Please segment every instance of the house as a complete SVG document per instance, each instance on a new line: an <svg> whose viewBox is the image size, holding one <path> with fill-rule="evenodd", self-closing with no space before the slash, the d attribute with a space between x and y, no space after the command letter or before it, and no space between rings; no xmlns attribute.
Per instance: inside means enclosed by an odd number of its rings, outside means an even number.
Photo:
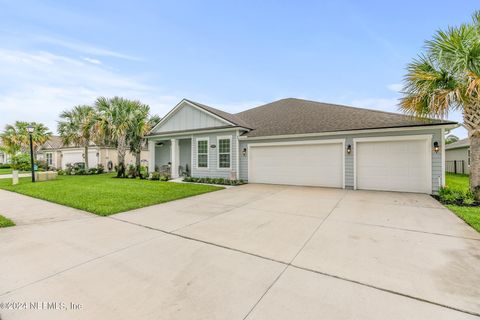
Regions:
<svg viewBox="0 0 480 320"><path fill-rule="evenodd" d="M82 147L64 145L60 136L52 136L39 150L37 153L37 160L45 160L49 166L59 169L66 169L67 164L82 163L85 161L84 156L84 148ZM93 143L92 142L88 150L89 155L88 159L89 167L96 167L100 164L103 165L106 170L111 171L118 163L117 148L106 146L99 146ZM135 156L133 155L127 150L125 161L126 165L135 164ZM144 165L147 165L148 159L149 157L147 148L141 152L141 160Z"/></svg>
<svg viewBox="0 0 480 320"><path fill-rule="evenodd" d="M0 164L6 164L10 162L9 155L5 152L1 150L2 144L1 140L0 143Z"/></svg>
<svg viewBox="0 0 480 320"><path fill-rule="evenodd" d="M468 138L466 138L447 145L446 144L445 148L446 172L469 174L470 164L470 143Z"/></svg>
<svg viewBox="0 0 480 320"><path fill-rule="evenodd" d="M171 173L173 178L178 177L188 167L193 177L216 177L247 180L251 183L259 183L378 190L435 193L444 182L444 130L457 127L456 122L433 119L421 119L399 114L290 98L280 100L234 114L229 113L186 99L177 104L150 132L148 139L150 153L149 170L168 165L172 168Z"/></svg>

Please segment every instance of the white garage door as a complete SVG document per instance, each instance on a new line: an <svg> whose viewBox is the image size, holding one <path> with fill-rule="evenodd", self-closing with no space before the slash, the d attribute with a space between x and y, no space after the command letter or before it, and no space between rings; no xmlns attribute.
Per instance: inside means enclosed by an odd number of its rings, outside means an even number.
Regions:
<svg viewBox="0 0 480 320"><path fill-rule="evenodd" d="M249 153L249 182L257 183L280 184L310 186L343 187L343 145L341 142L327 143L320 143L310 142L307 144L283 144L261 145L251 145Z"/></svg>
<svg viewBox="0 0 480 320"><path fill-rule="evenodd" d="M62 166L65 170L67 164L71 164L85 161L83 157L83 151L65 151L61 154L63 154L62 159ZM96 167L98 164L98 160L96 155L97 151L93 150L88 152L89 156L89 167Z"/></svg>
<svg viewBox="0 0 480 320"><path fill-rule="evenodd" d="M418 138L414 140L371 141L356 141L356 188L361 189L410 192L431 193L431 163L430 138Z"/></svg>

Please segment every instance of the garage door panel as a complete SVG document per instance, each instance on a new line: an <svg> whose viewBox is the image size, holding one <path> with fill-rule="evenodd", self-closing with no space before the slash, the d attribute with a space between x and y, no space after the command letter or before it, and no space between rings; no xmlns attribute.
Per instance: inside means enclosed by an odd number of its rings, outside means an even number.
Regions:
<svg viewBox="0 0 480 320"><path fill-rule="evenodd" d="M63 152L62 161L62 165L65 169L67 164L72 164L86 161L83 157L83 151L71 151L69 152ZM98 164L97 151L93 150L88 152L89 158L89 167L96 167Z"/></svg>
<svg viewBox="0 0 480 320"><path fill-rule="evenodd" d="M417 140L379 141L357 142L356 151L356 170L357 188L362 189L395 191L416 192L431 193L430 189L431 169L429 165L431 155L425 139L419 139Z"/></svg>
<svg viewBox="0 0 480 320"><path fill-rule="evenodd" d="M252 146L250 152L250 164L249 181L259 183L284 184L314 186L343 187L343 145L339 143L333 144L284 145L262 146Z"/></svg>

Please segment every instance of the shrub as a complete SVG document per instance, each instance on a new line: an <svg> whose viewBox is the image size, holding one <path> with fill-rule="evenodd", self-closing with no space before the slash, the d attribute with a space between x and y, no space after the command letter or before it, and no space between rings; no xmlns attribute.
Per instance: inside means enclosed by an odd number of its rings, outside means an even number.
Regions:
<svg viewBox="0 0 480 320"><path fill-rule="evenodd" d="M156 172L152 172L150 179L151 180L160 180L160 172L154 171Z"/></svg>
<svg viewBox="0 0 480 320"><path fill-rule="evenodd" d="M11 165L9 164L0 164L0 169L10 169L11 167Z"/></svg>
<svg viewBox="0 0 480 320"><path fill-rule="evenodd" d="M245 181L241 179L239 180L233 180L222 178L214 178L202 177L198 178L192 177L186 177L182 180L185 182L202 183L210 184L227 185L240 185L245 184Z"/></svg>
<svg viewBox="0 0 480 320"><path fill-rule="evenodd" d="M67 163L66 165L65 174L67 175L71 175L73 172L73 165L71 163Z"/></svg>
<svg viewBox="0 0 480 320"><path fill-rule="evenodd" d="M39 171L44 170L48 170L48 166L46 161L44 160L38 160L35 162Z"/></svg>
<svg viewBox="0 0 480 320"><path fill-rule="evenodd" d="M163 181L167 181L171 178L169 176L165 174L161 174L160 177L160 179L158 180Z"/></svg>
<svg viewBox="0 0 480 320"><path fill-rule="evenodd" d="M11 161L11 168L14 170L27 171L31 169L31 163L29 154L25 154L21 153L23 154L19 154L12 156Z"/></svg>
<svg viewBox="0 0 480 320"><path fill-rule="evenodd" d="M65 171L60 169L60 170L57 171L58 175L65 175L66 174Z"/></svg>
<svg viewBox="0 0 480 320"><path fill-rule="evenodd" d="M439 189L439 199L442 203L447 204L465 205L470 206L476 204L474 194L469 190L459 190L450 188L446 186Z"/></svg>
<svg viewBox="0 0 480 320"><path fill-rule="evenodd" d="M129 178L135 178L136 176L136 166L132 164L129 164L126 171L126 176Z"/></svg>
<svg viewBox="0 0 480 320"><path fill-rule="evenodd" d="M101 174L104 173L105 170L103 164L99 164L97 167L97 174Z"/></svg>
<svg viewBox="0 0 480 320"><path fill-rule="evenodd" d="M75 170L75 175L86 175L87 173L87 171L83 168L77 168L79 169Z"/></svg>
<svg viewBox="0 0 480 320"><path fill-rule="evenodd" d="M89 168L88 173L89 174L97 174L98 171L97 168Z"/></svg>

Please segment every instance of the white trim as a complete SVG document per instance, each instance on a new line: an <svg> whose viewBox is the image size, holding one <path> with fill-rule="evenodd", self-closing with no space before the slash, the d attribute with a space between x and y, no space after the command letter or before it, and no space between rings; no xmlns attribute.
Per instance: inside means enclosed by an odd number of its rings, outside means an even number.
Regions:
<svg viewBox="0 0 480 320"><path fill-rule="evenodd" d="M328 144L342 144L342 150L343 148L342 155L342 188L345 189L345 181L346 177L345 172L345 147L346 139L326 139L324 140L318 140L296 141L281 142L259 143L252 143L247 145L247 149L248 171L247 180L250 181L251 167L251 148L266 146L279 146L300 145L305 145Z"/></svg>
<svg viewBox="0 0 480 320"><path fill-rule="evenodd" d="M184 136L188 137L188 135L198 134L217 133L215 132L233 131L238 130L238 129L247 131L250 130L243 127L232 127L230 128L223 128L219 129L211 128L210 129L206 128L204 130L200 129L196 130L173 133L158 134L144 137L147 139L154 139L159 138L163 139L169 137Z"/></svg>
<svg viewBox="0 0 480 320"><path fill-rule="evenodd" d="M209 170L210 165L210 138L208 137L199 137L195 138L195 143L196 153L195 151L196 159L195 166L197 170ZM198 164L198 142L200 141L207 141L207 167L199 167Z"/></svg>
<svg viewBox="0 0 480 320"><path fill-rule="evenodd" d="M178 171L179 165L180 156L179 139L170 139L170 153L171 171L171 175L172 179L175 179L179 177Z"/></svg>
<svg viewBox="0 0 480 320"><path fill-rule="evenodd" d="M240 174L239 170L240 166L239 162L240 160L240 151L239 134L239 130L237 130L236 133L236 141L235 139L236 147L236 179L239 180L240 178Z"/></svg>
<svg viewBox="0 0 480 320"><path fill-rule="evenodd" d="M425 144L427 155L426 159L427 175L428 182L427 187L429 188L428 193L432 193L432 156L431 152L432 139L433 135L428 134L426 135L418 135L396 136L375 137L353 138L353 152L354 160L353 164L354 186L354 190L357 190L357 142L361 143L364 142L374 142L397 141L404 141L425 140L426 146Z"/></svg>
<svg viewBox="0 0 480 320"><path fill-rule="evenodd" d="M445 129L451 129L456 128L460 125L456 124L449 124L447 125L435 125L427 126L405 127L390 128L376 129L352 130L348 131L336 131L316 133L299 134L281 135L274 135L268 136L254 137L242 136L238 138L241 140L247 140L251 141L256 140L281 139L296 138L317 137L337 135L347 135L369 133L394 132L412 131L425 130L432 130L444 128Z"/></svg>
<svg viewBox="0 0 480 320"><path fill-rule="evenodd" d="M150 132L153 132L170 118L182 107L184 103L217 119L229 125L237 126L233 123L219 116L200 107L199 107L183 98L175 107L171 110L160 120Z"/></svg>
<svg viewBox="0 0 480 320"><path fill-rule="evenodd" d="M445 172L446 169L445 166L446 165L445 160L446 155L445 152L445 130L443 127L441 130L441 167L442 165L441 183L440 187L444 187L446 183Z"/></svg>
<svg viewBox="0 0 480 320"><path fill-rule="evenodd" d="M233 137L231 135L228 135L224 136L218 136L216 137L217 145L217 170L228 171L230 171L232 168L232 163L233 159L232 154L232 143ZM219 140L222 139L228 139L230 142L230 150L229 152L230 156L229 167L223 168L220 167L220 151Z"/></svg>
<svg viewBox="0 0 480 320"><path fill-rule="evenodd" d="M190 136L191 150L191 156L190 171L190 175L191 177L193 173L194 163L194 154L197 154L193 152L196 150L196 141L194 139L193 135ZM195 165L196 167L196 163L195 161ZM195 145L195 150L194 148Z"/></svg>
<svg viewBox="0 0 480 320"><path fill-rule="evenodd" d="M54 161L53 152L51 151L47 152L45 152L44 155L45 155L45 159L47 166L52 166L52 168L55 164ZM51 155L51 164L48 163L48 155Z"/></svg>

